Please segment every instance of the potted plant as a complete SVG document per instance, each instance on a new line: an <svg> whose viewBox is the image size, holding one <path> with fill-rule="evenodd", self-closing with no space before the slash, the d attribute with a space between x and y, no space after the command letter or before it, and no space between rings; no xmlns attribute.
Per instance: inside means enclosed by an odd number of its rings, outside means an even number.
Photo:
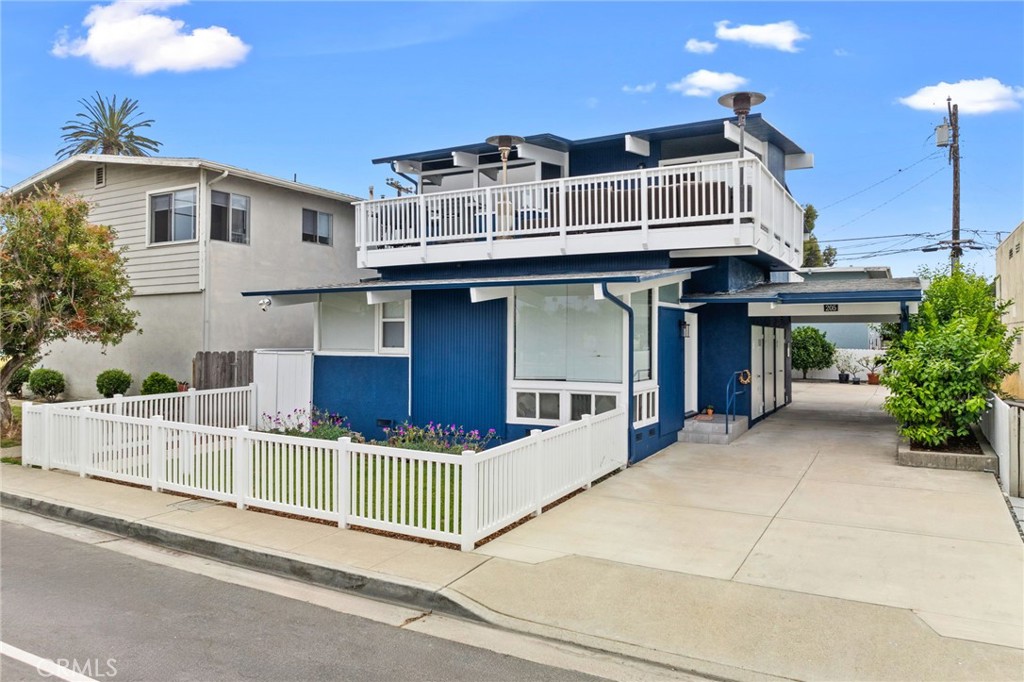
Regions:
<svg viewBox="0 0 1024 682"><path fill-rule="evenodd" d="M861 357L858 362L867 372L867 380L869 385L879 385L879 377L878 370L884 365L884 356L878 355Z"/></svg>
<svg viewBox="0 0 1024 682"><path fill-rule="evenodd" d="M851 374L855 371L856 366L850 354L846 351L842 351L837 354L835 365L838 371L839 383L849 383Z"/></svg>

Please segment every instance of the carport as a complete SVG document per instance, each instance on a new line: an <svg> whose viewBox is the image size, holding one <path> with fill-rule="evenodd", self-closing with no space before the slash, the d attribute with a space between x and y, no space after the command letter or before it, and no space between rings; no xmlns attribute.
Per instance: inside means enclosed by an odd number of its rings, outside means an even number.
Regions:
<svg viewBox="0 0 1024 682"><path fill-rule="evenodd" d="M749 418L753 422L792 402L791 333L793 322L804 323L850 322L859 323L899 322L905 327L911 314L916 312L922 297L922 283L919 277L764 283L739 291L684 295L682 299L684 306L691 310L706 306L745 304L750 325L749 368L751 372Z"/></svg>

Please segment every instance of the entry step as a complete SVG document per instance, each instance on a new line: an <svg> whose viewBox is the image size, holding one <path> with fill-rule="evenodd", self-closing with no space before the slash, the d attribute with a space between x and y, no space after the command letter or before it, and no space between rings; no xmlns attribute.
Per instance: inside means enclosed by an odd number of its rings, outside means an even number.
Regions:
<svg viewBox="0 0 1024 682"><path fill-rule="evenodd" d="M733 417L725 414L713 414L709 419L707 415L698 415L685 420L684 428L678 432L678 441L688 443L718 444L722 445L729 444L748 430L748 417L744 416ZM726 422L728 418L728 433L726 433Z"/></svg>

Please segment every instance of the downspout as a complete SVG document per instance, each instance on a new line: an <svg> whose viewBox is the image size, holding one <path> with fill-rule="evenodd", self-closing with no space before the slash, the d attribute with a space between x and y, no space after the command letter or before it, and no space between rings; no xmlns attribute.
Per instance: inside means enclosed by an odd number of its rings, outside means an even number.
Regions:
<svg viewBox="0 0 1024 682"><path fill-rule="evenodd" d="M210 321L211 309L209 285L210 278L209 237L208 231L202 228L202 226L209 225L210 209L212 205L212 194L208 197L209 189L216 183L226 178L229 174L229 170L224 170L221 174L214 178L205 182L205 187L202 188L200 200L204 208L202 212L201 225L202 234L201 244L203 280L202 290L203 294L203 312L202 333L203 351L210 351ZM205 172L201 175L205 179Z"/></svg>
<svg viewBox="0 0 1024 682"><path fill-rule="evenodd" d="M407 180L409 182L416 188L416 193L419 194L421 190L420 189L420 182L406 174L397 170L393 161L391 164L391 170L396 174Z"/></svg>
<svg viewBox="0 0 1024 682"><path fill-rule="evenodd" d="M633 419L634 375L634 310L622 300L610 293L607 282L602 282L602 290L603 296L614 304L626 311L628 319L628 349L627 362L628 366L627 377L627 404L629 405L627 418L628 422L627 464L632 464L635 438L635 431Z"/></svg>

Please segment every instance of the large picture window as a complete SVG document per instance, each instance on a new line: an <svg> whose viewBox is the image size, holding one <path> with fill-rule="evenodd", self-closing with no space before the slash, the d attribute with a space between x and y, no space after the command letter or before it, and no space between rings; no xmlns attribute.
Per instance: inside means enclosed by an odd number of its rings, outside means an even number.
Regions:
<svg viewBox="0 0 1024 682"><path fill-rule="evenodd" d="M634 381L644 381L652 379L652 321L651 290L646 290L631 294L630 305L634 311L633 348L634 360Z"/></svg>
<svg viewBox="0 0 1024 682"><path fill-rule="evenodd" d="M150 239L152 243L160 243L192 240L196 238L196 190L192 188L172 192L150 195Z"/></svg>
<svg viewBox="0 0 1024 682"><path fill-rule="evenodd" d="M332 228L333 218L332 214L317 211L309 209L302 209L302 241L330 245L332 238Z"/></svg>
<svg viewBox="0 0 1024 682"><path fill-rule="evenodd" d="M211 239L243 244L248 243L250 197L212 190L211 195L210 224L210 235Z"/></svg>
<svg viewBox="0 0 1024 682"><path fill-rule="evenodd" d="M321 350L330 351L359 352L372 353L376 351L375 338L376 314L373 306L366 303L366 293L336 293L323 295L321 299L319 329Z"/></svg>
<svg viewBox="0 0 1024 682"><path fill-rule="evenodd" d="M609 301L594 299L592 287L587 285L555 285L517 288L515 299L515 379L526 380L573 381L584 382L622 382L622 310Z"/></svg>

